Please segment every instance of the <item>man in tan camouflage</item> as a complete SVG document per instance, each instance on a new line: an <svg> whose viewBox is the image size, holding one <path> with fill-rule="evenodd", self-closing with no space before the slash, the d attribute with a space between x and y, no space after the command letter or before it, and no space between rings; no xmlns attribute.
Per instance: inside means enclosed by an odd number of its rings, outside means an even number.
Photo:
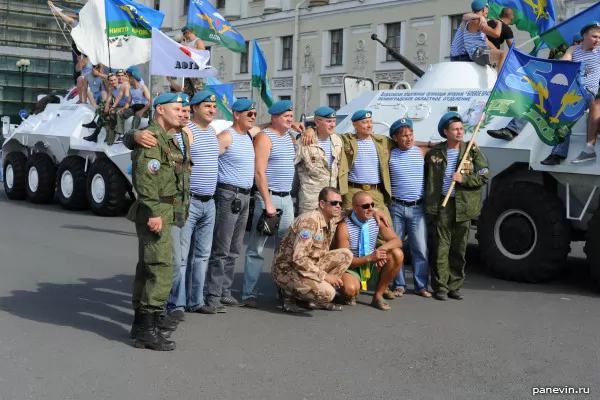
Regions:
<svg viewBox="0 0 600 400"><path fill-rule="evenodd" d="M342 205L342 199L338 190L332 187L325 187L320 192L318 197L319 203L317 209L297 217L284 237L276 254L272 266L272 275L281 292L283 299L283 310L287 312L299 312L304 310L296 305L296 300L308 301L312 308L323 309L333 311L342 311L342 306L331 303L336 293L336 289L343 284L342 277L350 265L353 258L352 252L348 249L329 250L332 241L335 224L341 220Z"/></svg>

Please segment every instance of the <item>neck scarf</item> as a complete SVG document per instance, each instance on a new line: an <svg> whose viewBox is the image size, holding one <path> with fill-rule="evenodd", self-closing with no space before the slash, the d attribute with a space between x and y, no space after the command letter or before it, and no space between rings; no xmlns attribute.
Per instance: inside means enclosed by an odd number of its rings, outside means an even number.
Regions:
<svg viewBox="0 0 600 400"><path fill-rule="evenodd" d="M359 257L367 256L373 252L370 246L369 221L362 223L359 221L354 212L352 212L351 219L360 229L359 239L358 244L358 249ZM367 282L371 277L371 270L372 266L370 262L358 268L361 282L361 290L367 290Z"/></svg>

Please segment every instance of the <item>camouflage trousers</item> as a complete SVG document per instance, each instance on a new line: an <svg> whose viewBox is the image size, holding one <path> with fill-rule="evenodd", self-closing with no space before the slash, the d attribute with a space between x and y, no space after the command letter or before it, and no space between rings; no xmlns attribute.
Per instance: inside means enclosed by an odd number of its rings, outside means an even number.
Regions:
<svg viewBox="0 0 600 400"><path fill-rule="evenodd" d="M334 299L336 291L333 286L324 280L320 282L308 278L302 277L296 270L288 274L274 274L274 279L279 288L287 294L297 299L301 300L314 302L318 304L324 304L329 303ZM337 249L328 252L318 261L317 266L326 273L341 277L346 271L352 262L353 256L349 249Z"/></svg>

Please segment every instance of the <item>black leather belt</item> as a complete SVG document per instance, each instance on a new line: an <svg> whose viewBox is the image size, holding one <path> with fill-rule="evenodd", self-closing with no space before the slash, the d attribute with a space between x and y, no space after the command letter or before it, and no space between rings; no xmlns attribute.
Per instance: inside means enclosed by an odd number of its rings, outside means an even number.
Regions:
<svg viewBox="0 0 600 400"><path fill-rule="evenodd" d="M175 200L175 196L159 196L159 202L161 203L170 204L174 204Z"/></svg>
<svg viewBox="0 0 600 400"><path fill-rule="evenodd" d="M415 201L404 201L398 198L394 197L392 197L392 200L397 203L408 207L416 206L422 203L423 202L423 198L421 198Z"/></svg>
<svg viewBox="0 0 600 400"><path fill-rule="evenodd" d="M199 195L192 193L191 194L192 198L199 200L202 202L206 202L211 200L212 198L213 200L214 195Z"/></svg>
<svg viewBox="0 0 600 400"><path fill-rule="evenodd" d="M245 189L232 185L219 183L218 182L217 187L222 189L227 190L246 195L250 194L251 190L251 188Z"/></svg>
<svg viewBox="0 0 600 400"><path fill-rule="evenodd" d="M269 189L269 193L272 195L280 197L286 197L290 195L292 193L290 192L278 192L270 190Z"/></svg>
<svg viewBox="0 0 600 400"><path fill-rule="evenodd" d="M349 180L348 185L353 188L358 188L364 191L375 190L377 190L379 185L380 184L363 184L351 182Z"/></svg>

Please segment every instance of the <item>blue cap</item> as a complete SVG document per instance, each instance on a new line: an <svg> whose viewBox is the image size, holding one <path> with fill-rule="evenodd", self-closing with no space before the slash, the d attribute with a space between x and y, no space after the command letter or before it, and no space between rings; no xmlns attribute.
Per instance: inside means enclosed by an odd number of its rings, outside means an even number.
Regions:
<svg viewBox="0 0 600 400"><path fill-rule="evenodd" d="M390 128L389 132L390 136L392 136L396 133L399 128L406 126L412 128L413 128L413 121L407 118L401 118L393 123Z"/></svg>
<svg viewBox="0 0 600 400"><path fill-rule="evenodd" d="M190 96L186 93L181 92L177 94L180 94L182 97L182 104L184 107L189 106L191 105L190 100L191 100Z"/></svg>
<svg viewBox="0 0 600 400"><path fill-rule="evenodd" d="M462 121L461 115L455 112L449 112L445 114L444 114L440 120L438 124L438 131L441 136L445 138L447 137L444 133L444 129L446 129L449 127L449 123L452 119L463 122Z"/></svg>
<svg viewBox="0 0 600 400"><path fill-rule="evenodd" d="M232 111L239 112L254 110L255 108L255 104L256 103L251 100L247 99L239 99L234 102L232 106Z"/></svg>
<svg viewBox="0 0 600 400"><path fill-rule="evenodd" d="M352 115L351 120L353 122L354 122L368 118L372 118L372 114L371 111L367 110L358 110Z"/></svg>
<svg viewBox="0 0 600 400"><path fill-rule="evenodd" d="M181 29L182 34L183 33L184 33L189 30L193 31L193 27L191 25L187 24Z"/></svg>
<svg viewBox="0 0 600 400"><path fill-rule="evenodd" d="M326 106L323 106L318 108L314 111L314 115L319 117L328 118L335 118L335 110L331 108Z"/></svg>
<svg viewBox="0 0 600 400"><path fill-rule="evenodd" d="M216 102L216 96L211 91L207 90L204 90L197 92L192 98L190 102L191 105L200 104L198 103L205 102Z"/></svg>
<svg viewBox="0 0 600 400"><path fill-rule="evenodd" d="M581 34L580 33L576 33L578 34L575 34L573 38L573 42L581 42L583 39Z"/></svg>
<svg viewBox="0 0 600 400"><path fill-rule="evenodd" d="M482 10L486 7L488 6L487 0L473 0L471 4L472 11L476 12Z"/></svg>
<svg viewBox="0 0 600 400"><path fill-rule="evenodd" d="M137 66L131 66L127 68L126 71L128 73L138 72L138 70Z"/></svg>
<svg viewBox="0 0 600 400"><path fill-rule="evenodd" d="M183 101L183 97L181 93L163 93L155 98L153 102L153 106L155 107L158 105L172 103L182 103Z"/></svg>
<svg viewBox="0 0 600 400"><path fill-rule="evenodd" d="M584 25L580 31L581 35L583 36L583 35L587 29L594 26L600 28L600 22L596 21L593 21L589 23L585 25Z"/></svg>
<svg viewBox="0 0 600 400"><path fill-rule="evenodd" d="M272 115L279 115L289 111L293 111L293 102L290 100L280 100L272 105L268 110L268 113Z"/></svg>

